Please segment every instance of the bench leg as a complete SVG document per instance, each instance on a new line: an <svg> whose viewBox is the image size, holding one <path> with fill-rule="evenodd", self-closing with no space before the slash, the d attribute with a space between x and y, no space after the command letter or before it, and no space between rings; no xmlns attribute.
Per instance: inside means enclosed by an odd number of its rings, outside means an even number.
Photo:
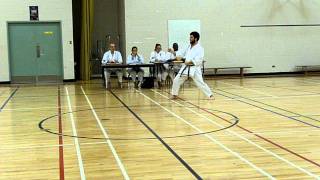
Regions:
<svg viewBox="0 0 320 180"><path fill-rule="evenodd" d="M243 68L240 68L240 75L242 79L244 76L243 72Z"/></svg>
<svg viewBox="0 0 320 180"><path fill-rule="evenodd" d="M216 75L218 70L219 69L214 69L214 74Z"/></svg>

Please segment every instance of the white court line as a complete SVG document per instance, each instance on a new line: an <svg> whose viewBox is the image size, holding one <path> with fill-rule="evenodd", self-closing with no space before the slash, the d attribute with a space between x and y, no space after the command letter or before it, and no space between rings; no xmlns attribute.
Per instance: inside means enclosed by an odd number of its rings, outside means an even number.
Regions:
<svg viewBox="0 0 320 180"><path fill-rule="evenodd" d="M318 129L316 130L307 130L291 131L265 131L250 133L251 134L245 133L239 133L242 134L244 136L250 137L256 135L281 135L298 134L304 133L308 132L306 133L317 132L318 134L319 130ZM224 136L222 135L216 135L219 136Z"/></svg>
<svg viewBox="0 0 320 180"><path fill-rule="evenodd" d="M27 108L8 108L4 110L9 111L17 111L22 110L20 111L25 110L29 110L36 109L34 110L39 109L54 109L59 107L55 106L48 106L46 107L41 107ZM88 105L84 106L72 106L75 107L88 107ZM61 108L65 108L69 106L61 106Z"/></svg>
<svg viewBox="0 0 320 180"><path fill-rule="evenodd" d="M250 140L243 136L231 130L227 129L225 130L230 134L232 134L249 143L249 144L253 145L267 153L288 164L295 168L296 168L312 177L318 178L320 177L298 166L286 159L259 145ZM211 123L217 125L215 126L219 126L221 128L225 128L225 127L211 119L187 107L182 104L175 101L171 101L178 105L183 106L188 110L195 114L204 118ZM165 98L169 99L168 97L156 91L153 90L151 91L155 92Z"/></svg>
<svg viewBox="0 0 320 180"><path fill-rule="evenodd" d="M123 176L124 176L124 179L128 180L130 179L124 166L113 145L108 135L106 130L103 126L91 103L84 90L82 86L81 85L81 89L88 103L95 118L103 134L106 139L106 141L110 149L111 150L114 157L121 171Z"/></svg>
<svg viewBox="0 0 320 180"><path fill-rule="evenodd" d="M288 95L290 96L285 96L269 97L255 97L257 98L253 97L249 99L253 99L258 100L261 99L284 99L298 97L298 98L301 97L301 98L304 97L320 97L320 95ZM246 99L244 98L237 98L240 99Z"/></svg>
<svg viewBox="0 0 320 180"><path fill-rule="evenodd" d="M275 179L274 177L262 169L258 167L252 163L248 160L243 157L238 153L232 150L217 140L207 134L203 135L205 136L212 141L224 149L240 159L241 160L256 170L262 174L266 176L270 179ZM166 108L152 99L147 96L143 93L139 91L141 95L142 95L147 99L148 99L159 106L166 111L190 126L191 127L200 133L204 133L202 130L190 123L183 118Z"/></svg>
<svg viewBox="0 0 320 180"><path fill-rule="evenodd" d="M67 97L68 105L68 109L70 113L69 114L71 120L72 130L73 136L76 136L76 138L74 138L75 148L76 146L76 151L78 162L80 173L81 180L85 180L86 178L83 163L81 153L78 137L77 139L77 135L78 136L75 123L74 118L72 111L71 103L68 89L69 88L65 87Z"/></svg>
<svg viewBox="0 0 320 180"><path fill-rule="evenodd" d="M269 97L246 97L248 98L256 100L271 99L285 99L292 98L297 97L295 98L311 97L320 97L320 95L314 94L316 95L293 95L285 96ZM238 97L237 98L229 99L223 99L218 101L235 101L243 99L247 99L246 98ZM219 88L215 90L220 90Z"/></svg>
<svg viewBox="0 0 320 180"><path fill-rule="evenodd" d="M58 147L62 146L63 147L74 146L74 144L68 144L58 145L60 144L56 145L55 144L51 145L47 145L33 146L32 145L26 146L17 146L10 148L0 148L0 150L9 150L24 149L32 149L45 148ZM108 142L102 141L104 142L99 142L85 143L81 143L82 147L84 145L92 145L101 144L105 144Z"/></svg>
<svg viewBox="0 0 320 180"><path fill-rule="evenodd" d="M247 88L240 86L229 83L218 81L216 82L220 83L236 87L250 91L255 92L259 94L267 95L268 96L273 97L277 97L279 96L270 95L272 94L265 93L261 91L255 90L248 88Z"/></svg>

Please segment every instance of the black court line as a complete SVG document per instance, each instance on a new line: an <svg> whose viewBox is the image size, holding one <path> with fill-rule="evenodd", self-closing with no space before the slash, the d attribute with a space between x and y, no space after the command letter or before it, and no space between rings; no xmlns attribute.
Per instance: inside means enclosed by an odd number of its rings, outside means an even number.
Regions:
<svg viewBox="0 0 320 180"><path fill-rule="evenodd" d="M238 125L236 125L236 126L245 131L273 145L285 151L286 151L291 154L298 157L315 165L319 167L320 167L320 164L299 154L271 140L261 135L257 134L257 133L242 126ZM199 109L203 110L203 111L208 113L214 115L211 111L209 111L205 108L203 108L190 102L190 101L185 100L182 98L178 98L181 100L188 103L189 104L193 105L193 106L198 108ZM171 93L167 92L165 92L169 94ZM228 123L228 120L227 121Z"/></svg>
<svg viewBox="0 0 320 180"><path fill-rule="evenodd" d="M0 108L0 112L2 112L2 111L9 101L10 101L17 91L18 91L19 87L17 87L10 95L2 105Z"/></svg>
<svg viewBox="0 0 320 180"><path fill-rule="evenodd" d="M309 117L295 112L290 111L286 109L281 108L276 106L270 105L256 100L248 98L232 93L228 92L224 90L220 90L220 91L231 94L235 96L237 96L241 98L242 98L255 102L271 107L287 112L293 114L303 117L307 118L314 121L320 122L320 120Z"/></svg>
<svg viewBox="0 0 320 180"><path fill-rule="evenodd" d="M295 89L286 87L278 87L266 86L264 87L269 87L279 89L292 90L290 91L302 92L311 93L309 94L301 94L304 95L320 95L320 93L308 91ZM291 96L289 95L281 95L284 96Z"/></svg>
<svg viewBox="0 0 320 180"><path fill-rule="evenodd" d="M315 125L298 119L292 117L276 112L269 109L258 106L236 98L216 92L215 93L228 98L233 99L240 102L256 107L260 109L262 109L266 111L270 112L274 114L280 115L280 116L288 118L293 120L304 124L310 126L317 128L320 128L320 126ZM219 90L219 91L234 95L235 96L252 101L263 104L265 103L261 103L261 102L250 99L248 99L248 98L233 94L234 93L230 93L222 90ZM281 108L275 107L274 105L274 108L282 109ZM300 115L300 114L295 113L295 114ZM265 104L265 105L269 106L266 104ZM292 113L294 114L293 111ZM302 114L301 116L303 116ZM307 117L306 115L305 117ZM310 118L309 116L308 118ZM317 119L316 121L318 121Z"/></svg>
<svg viewBox="0 0 320 180"><path fill-rule="evenodd" d="M289 116L292 117L303 117L298 115L297 115L295 116ZM307 115L310 116L319 116L320 118L320 115Z"/></svg>
<svg viewBox="0 0 320 180"><path fill-rule="evenodd" d="M127 110L131 112L131 114L135 116L152 134L170 151L180 162L180 163L184 165L184 167L188 169L191 174L197 179L203 179L192 167L177 154L162 138L150 127L129 107L113 92L110 89L110 92L122 105L126 107Z"/></svg>
<svg viewBox="0 0 320 180"><path fill-rule="evenodd" d="M150 137L130 138L112 138L81 136L76 136L68 134L62 133L57 132L51 129L45 128L45 123L49 120L58 117L58 113L57 115L53 115L48 117L41 120L38 124L39 129L45 132L56 135L61 136L73 138L86 139L93 139L97 140L98 139L103 140L124 141L128 141L147 140L151 140L158 139L155 137ZM233 118L229 120L227 120L230 124L229 126L225 126L224 128L208 131L201 133L188 134L182 135L166 136L160 137L163 139L167 139L184 138L198 136L209 134L225 130L231 128L235 126L239 123L240 119L232 114L226 112L215 110L209 109L216 112L218 112L223 113L228 115ZM79 112L89 111L92 109L81 109L83 110L79 110L68 112L62 113L62 115ZM111 107L95 108L95 110L99 110L111 108L122 108L125 106L114 106L116 107ZM156 107L156 105L149 105L147 106L138 106L141 107ZM109 121L113 119L111 119L100 119L102 120ZM175 106L178 107L185 107L183 106ZM139 107L137 106L130 106L133 107ZM197 108L195 107L188 107L191 108ZM233 120L233 122L230 121Z"/></svg>

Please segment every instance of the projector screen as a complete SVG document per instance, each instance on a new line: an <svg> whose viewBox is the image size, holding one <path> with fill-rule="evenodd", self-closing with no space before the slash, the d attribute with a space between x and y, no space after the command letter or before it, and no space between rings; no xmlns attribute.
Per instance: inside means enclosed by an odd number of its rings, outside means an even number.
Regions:
<svg viewBox="0 0 320 180"><path fill-rule="evenodd" d="M190 32L195 31L199 32L201 36L200 27L200 20L168 20L168 47L172 47L173 42L174 43L178 43L179 47L179 49L183 49L187 47L189 44L189 36Z"/></svg>

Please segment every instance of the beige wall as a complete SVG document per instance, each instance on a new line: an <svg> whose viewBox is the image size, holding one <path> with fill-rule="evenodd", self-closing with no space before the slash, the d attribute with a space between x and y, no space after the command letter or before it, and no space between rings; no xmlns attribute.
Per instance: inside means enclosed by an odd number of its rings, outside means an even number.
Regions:
<svg viewBox="0 0 320 180"><path fill-rule="evenodd" d="M241 25L270 24L291 24L320 23L320 1L316 0L191 0L187 1L181 0L163 0L159 1L151 0L125 0L125 8L126 46L127 54L133 45L140 47L140 51L147 59L157 42L163 44L163 49L167 49L168 39L167 20L174 19L197 19L201 20L201 42L205 50L205 58L208 62L206 67L231 66L246 65L254 67L250 72L254 73L277 72L285 72L294 71L295 65L310 64L320 64L320 27L288 27L266 28L240 28ZM277 66L272 69L272 65Z"/></svg>
<svg viewBox="0 0 320 180"><path fill-rule="evenodd" d="M40 21L61 21L62 31L63 62L64 68L64 79L74 79L74 63L73 44L69 44L69 41L73 41L73 35L72 12L72 0L11 0L1 0L0 11L0 81L10 81L9 63L8 52L7 29L7 21L29 21L29 6L35 5L39 6L39 17Z"/></svg>

